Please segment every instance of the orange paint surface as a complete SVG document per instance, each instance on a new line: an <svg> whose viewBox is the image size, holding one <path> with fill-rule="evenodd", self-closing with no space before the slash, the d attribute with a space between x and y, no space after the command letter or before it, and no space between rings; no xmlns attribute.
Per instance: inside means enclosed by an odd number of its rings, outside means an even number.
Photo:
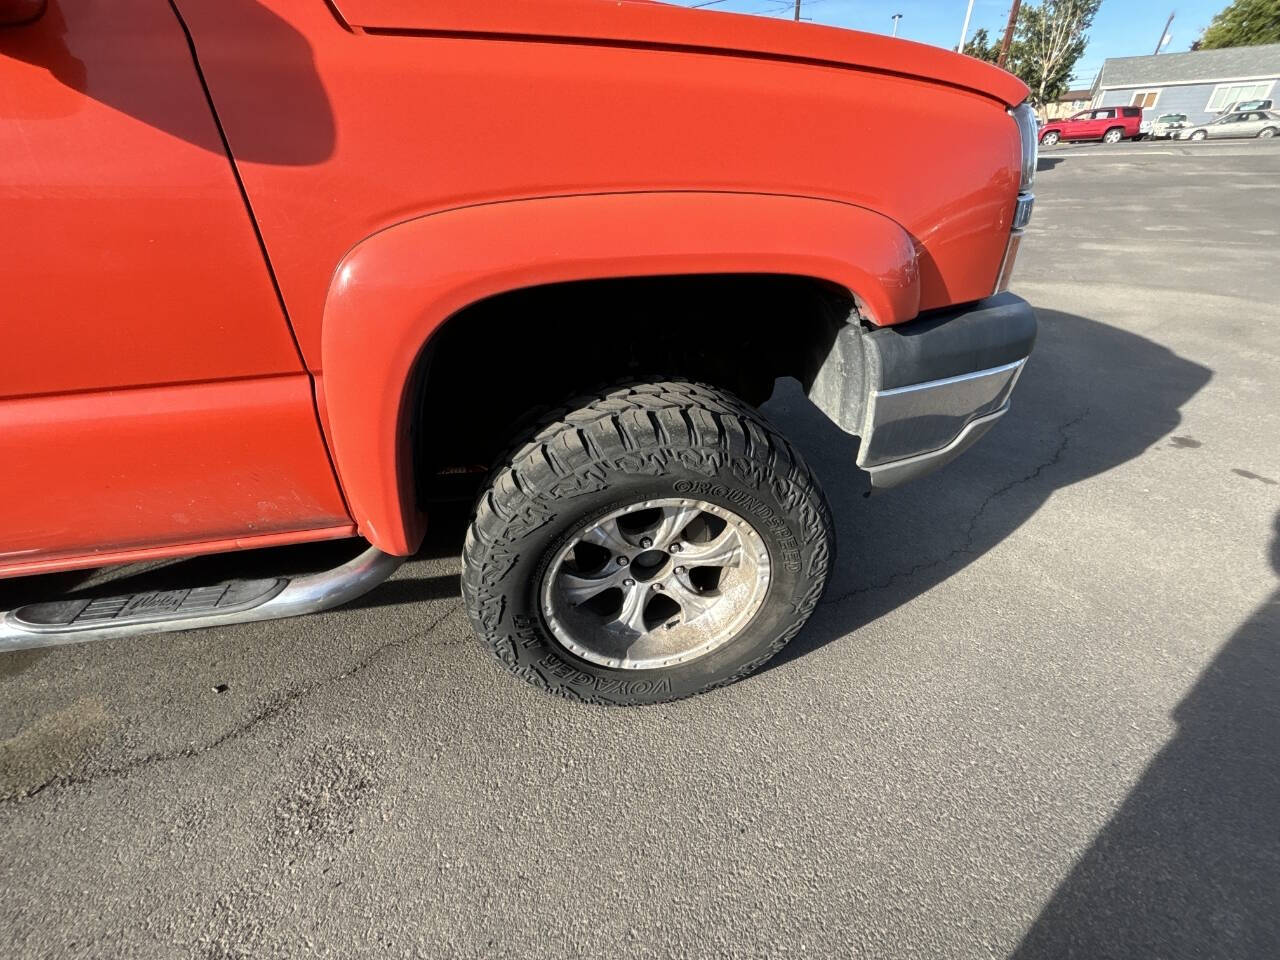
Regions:
<svg viewBox="0 0 1280 960"><path fill-rule="evenodd" d="M404 424L405 378L434 329L473 300L524 285L599 277L711 271L807 274L847 286L877 324L905 322L920 310L979 299L991 292L1008 235L1018 183L1019 143L1008 109L1027 93L1019 80L972 59L882 36L621 0L176 0L181 22L165 0L52 0L40 21L0 31L0 288L5 289L6 350L0 354L0 495L9 506L0 524L0 575L159 551L200 552L251 537L315 538L353 527L388 552L411 552L424 528L410 497Z"/></svg>

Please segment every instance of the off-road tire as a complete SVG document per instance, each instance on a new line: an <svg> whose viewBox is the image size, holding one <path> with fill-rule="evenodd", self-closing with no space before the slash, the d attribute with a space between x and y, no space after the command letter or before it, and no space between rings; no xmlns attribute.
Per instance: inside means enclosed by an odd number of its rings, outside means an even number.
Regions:
<svg viewBox="0 0 1280 960"><path fill-rule="evenodd" d="M676 700L729 684L749 675L782 649L801 628L822 596L833 558L834 540L828 504L800 455L761 415L725 391L689 382L658 382L625 386L578 399L553 412L491 474L467 534L463 557L462 596L476 633L508 670L544 690L577 700L614 705L640 705ZM540 612L539 587L550 561L582 525L629 504L665 497L688 497L718 505L747 520L764 539L772 570L766 595L757 612L732 639L698 658L658 669L615 668L580 659L559 642Z"/></svg>

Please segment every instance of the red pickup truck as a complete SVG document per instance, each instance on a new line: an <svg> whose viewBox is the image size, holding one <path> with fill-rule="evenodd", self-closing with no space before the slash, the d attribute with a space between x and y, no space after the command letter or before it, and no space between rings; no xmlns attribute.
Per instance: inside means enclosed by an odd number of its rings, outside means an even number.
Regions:
<svg viewBox="0 0 1280 960"><path fill-rule="evenodd" d="M819 601L834 554L828 506L799 454L757 411L779 376L794 376L833 423L861 439L856 465L884 488L930 471L958 454L1001 417L1035 339L1034 313L1006 289L1030 208L1038 135L1023 83L997 68L936 48L830 28L622 0L0 0L0 286L5 292L0 392L0 577L336 538L364 538L369 549L332 572L30 604L0 614L0 650L295 615L338 605L373 587L419 547L434 499L469 478L477 503L463 554L463 601L481 639L513 673L561 695L609 703L646 703L686 696L744 677L792 638Z"/></svg>

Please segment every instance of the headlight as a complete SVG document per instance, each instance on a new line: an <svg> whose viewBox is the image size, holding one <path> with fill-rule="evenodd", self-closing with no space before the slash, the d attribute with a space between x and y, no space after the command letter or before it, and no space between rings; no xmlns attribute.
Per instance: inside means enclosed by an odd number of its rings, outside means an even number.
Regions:
<svg viewBox="0 0 1280 960"><path fill-rule="evenodd" d="M1021 140L1021 190L1026 191L1032 186L1036 171L1038 152L1038 127L1034 109L1025 102L1011 111L1019 131Z"/></svg>
<svg viewBox="0 0 1280 960"><path fill-rule="evenodd" d="M993 293L997 294L1007 289L1023 234L1023 229L1030 220L1034 204L1034 197L1030 190L1034 180L1037 165L1039 130L1034 111L1028 103L1023 103L1011 112L1018 129L1021 143L1020 186L1004 257L1000 265Z"/></svg>

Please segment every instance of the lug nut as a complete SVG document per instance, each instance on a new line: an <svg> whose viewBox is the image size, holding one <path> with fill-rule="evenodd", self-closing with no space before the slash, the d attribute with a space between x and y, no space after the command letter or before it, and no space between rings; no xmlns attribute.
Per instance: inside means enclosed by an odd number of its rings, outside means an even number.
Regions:
<svg viewBox="0 0 1280 960"><path fill-rule="evenodd" d="M651 585L653 590L661 592L664 588L663 584L659 582L656 582Z"/></svg>
<svg viewBox="0 0 1280 960"><path fill-rule="evenodd" d="M635 585L635 580L630 578L623 579L623 586L627 587L631 587Z"/></svg>
<svg viewBox="0 0 1280 960"><path fill-rule="evenodd" d="M652 538L648 537L643 537L640 542L641 546L646 549L653 547L653 542Z"/></svg>
<svg viewBox="0 0 1280 960"><path fill-rule="evenodd" d="M617 559L617 564L621 567L626 567L629 563L629 559L625 556L619 556Z"/></svg>
<svg viewBox="0 0 1280 960"><path fill-rule="evenodd" d="M686 572L686 568L683 566L676 566L673 571L677 574L683 574Z"/></svg>
<svg viewBox="0 0 1280 960"><path fill-rule="evenodd" d="M676 554L681 552L682 546L678 543L673 543L669 548L669 553Z"/></svg>

